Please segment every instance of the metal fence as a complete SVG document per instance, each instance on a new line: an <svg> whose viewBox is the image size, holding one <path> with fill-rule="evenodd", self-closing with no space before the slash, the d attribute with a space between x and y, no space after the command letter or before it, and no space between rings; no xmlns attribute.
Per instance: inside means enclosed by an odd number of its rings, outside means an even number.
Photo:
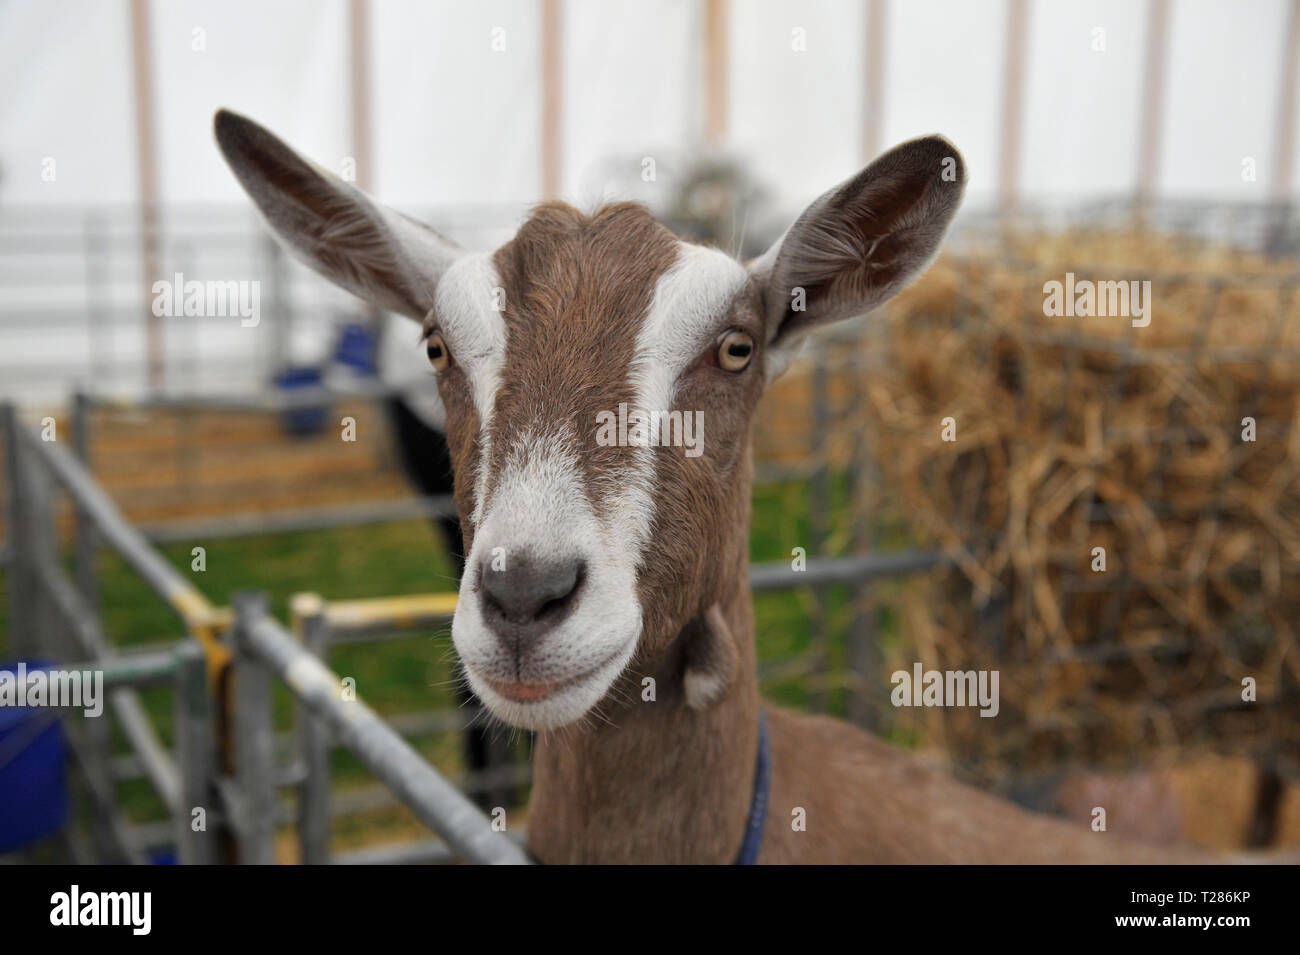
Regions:
<svg viewBox="0 0 1300 955"><path fill-rule="evenodd" d="M10 576L12 644L20 657L44 655L82 661L80 667L102 670L112 690L111 705L130 746L170 816L181 862L271 862L274 856L276 770L270 716L271 676L281 678L315 723L328 728L422 820L464 858L476 863L527 862L526 855L360 700L342 701L336 690L340 681L266 613L264 602L253 596L238 597L233 615L213 606L131 527L74 456L54 442L44 442L21 423L9 405L3 410L11 484L10 508L13 548ZM70 495L78 515L78 542L92 529L177 612L191 636L167 652L127 655L109 647L86 585L93 585L93 573L82 566L76 584L60 566L53 517L53 492L56 482ZM75 735L74 751L95 803L97 834L106 834L109 844L95 856L106 861L142 862L142 852L114 801L107 722L88 719ZM175 755L166 751L134 688L171 677L177 689ZM77 547L78 561L93 553L93 543ZM69 633L78 652L70 653L60 637Z"/></svg>
<svg viewBox="0 0 1300 955"><path fill-rule="evenodd" d="M11 405L3 409L10 486L11 563L9 569L11 646L20 658L48 657L82 661L76 667L103 670L106 685L113 685L109 704L128 743L171 818L180 857L189 861L207 857L203 830L192 830L184 806L206 806L204 795L212 779L211 710L207 693L208 660L194 639L148 655L121 653L107 643L99 618L91 546L77 546L75 583L60 566L53 516L53 486L60 483L76 503L79 544L87 542L91 525L181 615L192 635L209 635L220 615L129 527L71 454L55 444L43 442L22 425ZM114 801L114 784L109 763L110 735L106 719L87 720L71 734L72 750L94 806L95 857L112 861L139 862L144 856ZM140 699L137 688L159 680L172 679L176 692L176 753L167 752Z"/></svg>
<svg viewBox="0 0 1300 955"><path fill-rule="evenodd" d="M327 603L314 595L297 595L292 606L294 635L269 615L264 595L236 594L233 609L215 606L128 523L76 454L23 425L14 406L2 407L9 475L11 646L19 657L78 661L76 668L101 670L111 691L110 704L137 767L167 809L167 833L128 823L114 797L122 762L112 759L108 721L88 718L75 727L73 751L93 804L95 847L74 854L80 860L143 862L147 843L172 842L182 863L276 861L276 832L286 817L279 804L280 788L297 788L296 810L291 811L303 862L443 861L457 856L476 863L527 863L527 854L415 750L394 727L359 699L343 697L341 680L321 660L330 644L383 638L401 630L447 621L454 610L455 595L442 594ZM350 751L443 842L354 852L330 860L331 801L328 751L335 742ZM176 613L189 635L177 643L127 653L109 645L100 619L94 557L101 545L114 551ZM799 572L784 563L757 565L751 571L755 591L867 583L874 579L911 573L946 563L942 554L910 553L810 560ZM274 679L289 689L301 714L293 759L279 760L270 699ZM174 748L169 752L140 699L137 689L164 683L174 686ZM72 577L62 566L54 510L56 487L66 493L74 511ZM474 714L423 714L422 726L462 727ZM468 781L481 788L522 781L509 765L493 777Z"/></svg>

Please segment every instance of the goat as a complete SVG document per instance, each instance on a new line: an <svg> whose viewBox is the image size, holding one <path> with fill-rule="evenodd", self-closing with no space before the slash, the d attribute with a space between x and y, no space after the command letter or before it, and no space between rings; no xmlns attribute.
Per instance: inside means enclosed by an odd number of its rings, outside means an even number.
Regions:
<svg viewBox="0 0 1300 955"><path fill-rule="evenodd" d="M1179 861L1193 855L1116 845L1105 835L1039 816L957 782L848 724L760 703L748 565L752 416L765 386L783 372L813 329L868 312L904 288L935 257L964 193L966 166L954 146L938 135L904 142L813 202L768 252L746 265L715 249L680 241L640 205L621 203L585 215L562 203L544 203L493 253L471 253L314 166L254 122L221 110L214 129L224 157L279 239L306 264L370 303L420 321L443 404L467 559L451 634L469 681L490 712L509 725L537 731L528 848L542 862L729 863ZM653 439L644 425L651 413L703 413L701 454Z"/></svg>

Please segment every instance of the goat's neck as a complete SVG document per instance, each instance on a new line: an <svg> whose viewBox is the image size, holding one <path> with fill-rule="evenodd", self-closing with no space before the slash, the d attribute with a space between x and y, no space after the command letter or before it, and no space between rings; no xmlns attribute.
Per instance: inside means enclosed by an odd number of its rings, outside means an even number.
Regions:
<svg viewBox="0 0 1300 955"><path fill-rule="evenodd" d="M711 863L731 862L740 849L751 801L757 749L759 703L747 554L747 533L742 532L729 549L729 571L718 603L736 644L738 659L731 689L720 702L704 710L689 709L683 698L681 639L649 667L631 666L608 699L580 725L537 736L534 758L534 783L528 818L529 848L544 863L663 861ZM655 678L655 701L644 701L642 680L648 676Z"/></svg>

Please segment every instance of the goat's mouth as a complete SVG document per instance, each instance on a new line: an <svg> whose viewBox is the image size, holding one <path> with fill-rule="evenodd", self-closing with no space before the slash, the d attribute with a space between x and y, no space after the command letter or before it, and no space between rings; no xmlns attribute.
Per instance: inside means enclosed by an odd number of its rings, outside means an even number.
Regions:
<svg viewBox="0 0 1300 955"><path fill-rule="evenodd" d="M556 729L580 719L605 696L633 655L637 641L635 632L631 638L618 647L598 664L579 673L549 682L531 682L491 678L467 663L465 671L471 685L490 712L504 722L517 727L541 731Z"/></svg>
<svg viewBox="0 0 1300 955"><path fill-rule="evenodd" d="M509 700L520 703L533 703L541 701L574 680L558 682L546 683L507 682L488 679L484 681L497 693Z"/></svg>
<svg viewBox="0 0 1300 955"><path fill-rule="evenodd" d="M569 688L577 686L597 677L624 654L621 647L611 653L598 664L574 675L550 682L539 682L500 680L482 676L483 681L496 693L514 703L528 704L539 703Z"/></svg>

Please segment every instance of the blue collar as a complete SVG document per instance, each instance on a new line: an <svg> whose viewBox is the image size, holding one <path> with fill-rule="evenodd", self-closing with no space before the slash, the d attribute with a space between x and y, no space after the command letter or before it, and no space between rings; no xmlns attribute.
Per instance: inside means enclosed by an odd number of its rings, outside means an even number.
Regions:
<svg viewBox="0 0 1300 955"><path fill-rule="evenodd" d="M744 839L734 865L756 865L762 842L762 835L767 813L771 778L771 759L769 739L765 718L760 709L759 720L759 742L754 782L750 809Z"/></svg>

